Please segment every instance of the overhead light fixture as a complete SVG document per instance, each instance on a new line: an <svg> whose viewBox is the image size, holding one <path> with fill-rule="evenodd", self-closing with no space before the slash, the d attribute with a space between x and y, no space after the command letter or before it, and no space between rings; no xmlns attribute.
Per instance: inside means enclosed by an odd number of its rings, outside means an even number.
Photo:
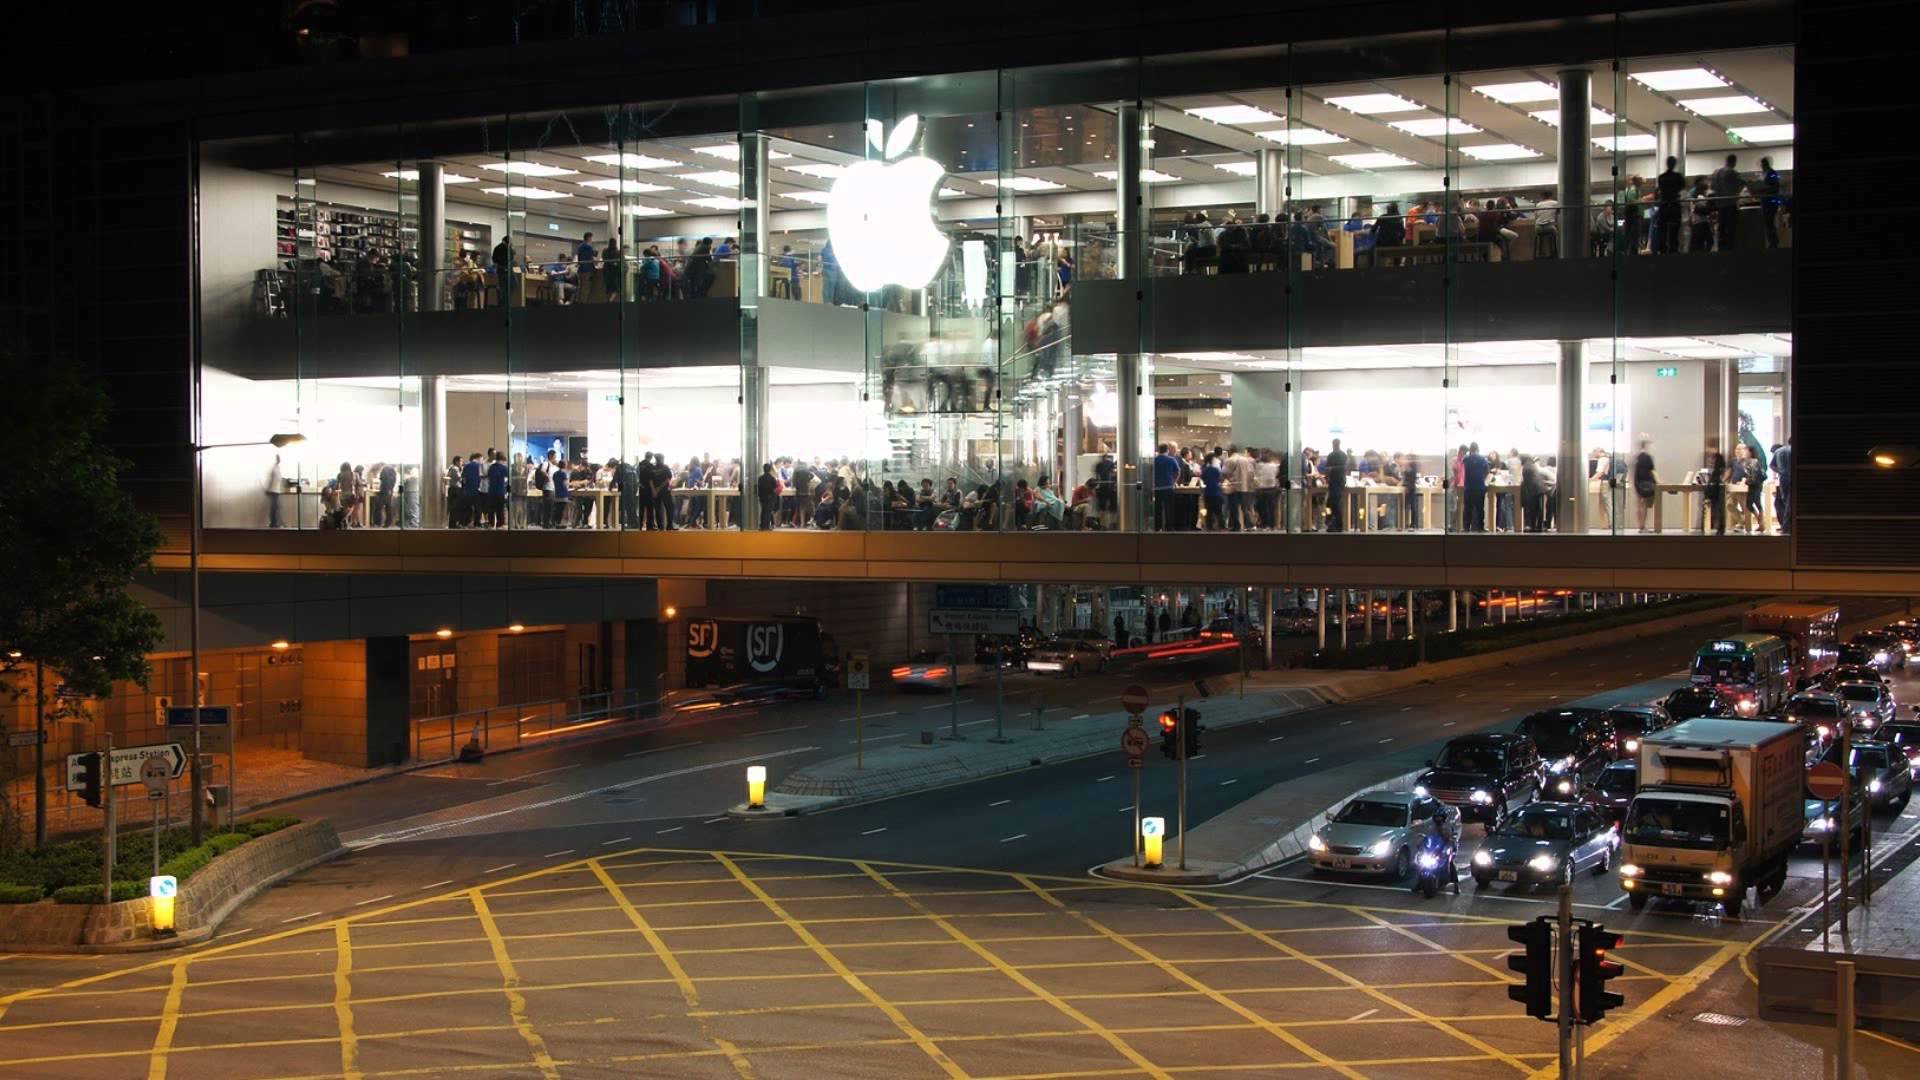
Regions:
<svg viewBox="0 0 1920 1080"><path fill-rule="evenodd" d="M1868 454L1873 464L1885 469L1909 468L1920 462L1920 451L1911 445L1893 444L1873 447Z"/></svg>
<svg viewBox="0 0 1920 1080"><path fill-rule="evenodd" d="M639 204L623 204L623 212L632 216L645 217L672 216L675 211L649 205Z"/></svg>
<svg viewBox="0 0 1920 1080"><path fill-rule="evenodd" d="M1602 150L1619 153L1652 151L1656 149L1657 144L1655 136L1648 134L1622 134L1597 137L1591 141Z"/></svg>
<svg viewBox="0 0 1920 1080"><path fill-rule="evenodd" d="M1434 138L1449 135L1465 135L1481 133L1482 129L1455 117L1429 117L1425 118L1389 122L1391 127L1416 136Z"/></svg>
<svg viewBox="0 0 1920 1080"><path fill-rule="evenodd" d="M1791 143L1794 139L1794 125L1790 123L1768 125L1731 127L1728 134L1745 143Z"/></svg>
<svg viewBox="0 0 1920 1080"><path fill-rule="evenodd" d="M740 147L736 142L732 144L718 144L691 148L694 153L730 161L739 161L741 156ZM788 152L770 149L767 156L771 160L791 159L794 155Z"/></svg>
<svg viewBox="0 0 1920 1080"><path fill-rule="evenodd" d="M546 189L534 188L518 185L510 185L505 187L490 187L482 189L483 193L532 200L564 199L570 197L568 193Z"/></svg>
<svg viewBox="0 0 1920 1080"><path fill-rule="evenodd" d="M1415 166L1417 162L1395 154L1377 151L1357 154L1333 155L1329 159L1347 168L1359 170L1369 170Z"/></svg>
<svg viewBox="0 0 1920 1080"><path fill-rule="evenodd" d="M823 179L836 179L846 171L846 167L841 165L815 162L793 166L784 166L783 170L798 174Z"/></svg>
<svg viewBox="0 0 1920 1080"><path fill-rule="evenodd" d="M1258 137L1284 145L1305 146L1337 144L1347 142L1347 138L1316 128L1284 128L1252 133Z"/></svg>
<svg viewBox="0 0 1920 1080"><path fill-rule="evenodd" d="M1522 145L1509 143L1473 146L1458 146L1460 152L1477 160L1494 161L1504 161L1526 159L1542 156L1539 152Z"/></svg>
<svg viewBox="0 0 1920 1080"><path fill-rule="evenodd" d="M1681 107L1702 116L1739 115L1771 111L1771 106L1750 96L1740 95L1725 97L1686 99L1678 102Z"/></svg>
<svg viewBox="0 0 1920 1080"><path fill-rule="evenodd" d="M664 608L663 613L664 619L671 621L678 615L677 609L674 605L669 604Z"/></svg>
<svg viewBox="0 0 1920 1080"><path fill-rule="evenodd" d="M939 198L947 198L964 197L970 195L971 193L955 188L941 187L938 192Z"/></svg>
<svg viewBox="0 0 1920 1080"><path fill-rule="evenodd" d="M483 169L517 175L536 177L553 177L577 174L577 170L560 167L532 161L520 160L512 160L500 162L487 162L480 164Z"/></svg>
<svg viewBox="0 0 1920 1080"><path fill-rule="evenodd" d="M1251 161L1233 161L1235 162L1214 163L1214 168L1242 177L1252 177L1256 175L1258 170L1258 163Z"/></svg>
<svg viewBox="0 0 1920 1080"><path fill-rule="evenodd" d="M1139 178L1142 183L1161 183L1179 181L1181 177L1148 168L1144 168L1139 171ZM1096 177L1110 181L1116 181L1119 175L1118 170L1104 170L1093 173Z"/></svg>
<svg viewBox="0 0 1920 1080"><path fill-rule="evenodd" d="M580 186L609 191L618 191L625 194L641 194L672 190L669 186L622 178L599 178L580 182Z"/></svg>
<svg viewBox="0 0 1920 1080"><path fill-rule="evenodd" d="M1596 126L1610 125L1617 122L1617 118L1607 110L1590 106L1590 124ZM1556 108L1531 111L1528 115L1551 126L1558 127L1560 122L1560 110Z"/></svg>
<svg viewBox="0 0 1920 1080"><path fill-rule="evenodd" d="M1245 125L1280 122L1285 118L1260 108L1243 104L1211 106L1183 110L1187 114L1222 125Z"/></svg>
<svg viewBox="0 0 1920 1080"><path fill-rule="evenodd" d="M525 630L525 626L520 623L516 622L509 625L507 629L513 633L520 633Z"/></svg>
<svg viewBox="0 0 1920 1080"><path fill-rule="evenodd" d="M290 643L285 640L277 640L271 643L270 648L276 651L285 651L290 648Z"/></svg>
<svg viewBox="0 0 1920 1080"><path fill-rule="evenodd" d="M1391 93L1371 93L1323 98L1326 104L1351 112L1368 115L1416 111L1426 106Z"/></svg>
<svg viewBox="0 0 1920 1080"><path fill-rule="evenodd" d="M1712 89L1728 86L1728 82L1713 72L1705 68L1696 67L1635 73L1629 77L1654 91L1664 93L1678 91Z"/></svg>
<svg viewBox="0 0 1920 1080"><path fill-rule="evenodd" d="M1557 85L1536 80L1478 85L1471 87L1472 91L1506 104L1514 104L1556 100L1559 92Z"/></svg>
<svg viewBox="0 0 1920 1080"><path fill-rule="evenodd" d="M417 169L401 169L381 173L381 177L411 182L416 182L419 178L419 173ZM442 185L453 185L477 182L478 178L454 173L442 173Z"/></svg>
<svg viewBox="0 0 1920 1080"><path fill-rule="evenodd" d="M791 192L782 193L781 197L818 205L824 205L831 197L829 192L809 190L799 190Z"/></svg>
<svg viewBox="0 0 1920 1080"><path fill-rule="evenodd" d="M454 632L449 628L440 628L435 631L435 636L441 639L447 639L451 637Z"/></svg>
<svg viewBox="0 0 1920 1080"><path fill-rule="evenodd" d="M598 164L613 165L626 169L653 171L684 167L688 163L630 152L587 155L584 160Z"/></svg>
<svg viewBox="0 0 1920 1080"><path fill-rule="evenodd" d="M1038 177L1017 175L1005 178L979 178L979 182L1000 189L1024 192L1059 190L1065 189L1065 185Z"/></svg>
<svg viewBox="0 0 1920 1080"><path fill-rule="evenodd" d="M744 201L737 198L725 196L708 196L683 200L690 204L717 210L737 210L749 205L749 201Z"/></svg>
<svg viewBox="0 0 1920 1080"><path fill-rule="evenodd" d="M311 186L317 186L317 179L312 177L296 177L294 182L298 185Z"/></svg>
<svg viewBox="0 0 1920 1080"><path fill-rule="evenodd" d="M737 187L739 183L739 173L730 171L710 170L677 175L674 179L714 186Z"/></svg>

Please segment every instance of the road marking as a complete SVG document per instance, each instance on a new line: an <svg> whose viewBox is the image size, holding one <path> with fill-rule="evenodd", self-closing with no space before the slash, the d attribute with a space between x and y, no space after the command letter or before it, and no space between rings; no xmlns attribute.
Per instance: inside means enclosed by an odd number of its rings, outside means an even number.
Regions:
<svg viewBox="0 0 1920 1080"><path fill-rule="evenodd" d="M1322 759L1316 757L1305 760L1304 764L1310 765L1315 763Z"/></svg>
<svg viewBox="0 0 1920 1080"><path fill-rule="evenodd" d="M1029 837L1027 836L1030 834L1022 833L1001 839L999 843L1006 843Z"/></svg>
<svg viewBox="0 0 1920 1080"><path fill-rule="evenodd" d="M426 891L442 887L452 883L452 879L448 879L421 887L418 891Z"/></svg>
<svg viewBox="0 0 1920 1080"><path fill-rule="evenodd" d="M864 831L859 835L866 836L875 835L887 831L887 827L880 827L870 830Z"/></svg>
<svg viewBox="0 0 1920 1080"><path fill-rule="evenodd" d="M1346 1022L1350 1023L1365 1019L1379 1012L1379 1008L1373 1008L1362 1012L1348 1018Z"/></svg>
<svg viewBox="0 0 1920 1080"><path fill-rule="evenodd" d="M514 867L518 863L510 863L491 868L482 872L483 876L500 872Z"/></svg>
<svg viewBox="0 0 1920 1080"><path fill-rule="evenodd" d="M358 1066L358 1039L355 1031L350 1001L352 958L349 926L345 920L337 920L334 925L335 935L336 967L333 973L334 995L333 1006L340 1038L340 1057L343 1080L361 1080L362 1075Z"/></svg>
<svg viewBox="0 0 1920 1080"><path fill-rule="evenodd" d="M1285 735L1271 737L1267 740L1269 743L1283 740L1285 737Z"/></svg>
<svg viewBox="0 0 1920 1080"><path fill-rule="evenodd" d="M1403 706L1399 711L1404 712L1412 710L1413 706L1412 705Z"/></svg>
<svg viewBox="0 0 1920 1080"><path fill-rule="evenodd" d="M1388 738L1383 738L1378 741L1378 744L1384 744L1389 743L1393 741L1393 737L1386 737Z"/></svg>
<svg viewBox="0 0 1920 1080"><path fill-rule="evenodd" d="M1238 782L1238 778L1226 780L1221 782L1219 786L1228 786Z"/></svg>
<svg viewBox="0 0 1920 1080"><path fill-rule="evenodd" d="M1009 799L1004 799L988 804L990 808L997 807L1009 804L1013 800Z"/></svg>
<svg viewBox="0 0 1920 1080"><path fill-rule="evenodd" d="M162 1008L159 1026L152 1047L149 1060L149 1080L165 1080L167 1068L166 1056L170 1049L178 1025L181 999L186 988L188 973L185 961L176 961L173 966L169 987Z"/></svg>
<svg viewBox="0 0 1920 1080"><path fill-rule="evenodd" d="M1467 692L1463 691L1456 694L1456 698L1463 698L1467 696Z"/></svg>
<svg viewBox="0 0 1920 1080"><path fill-rule="evenodd" d="M1442 724L1443 728L1448 727L1455 726L1456 721L1449 721Z"/></svg>
<svg viewBox="0 0 1920 1080"><path fill-rule="evenodd" d="M742 739L756 736L790 732L804 729L808 726L803 724L745 733L737 738Z"/></svg>
<svg viewBox="0 0 1920 1080"><path fill-rule="evenodd" d="M392 899L394 894L387 894L357 902L354 906L363 906L387 900Z"/></svg>
<svg viewBox="0 0 1920 1080"><path fill-rule="evenodd" d="M225 938L238 936L250 933L252 928L236 930L216 935L211 940L219 940Z"/></svg>
<svg viewBox="0 0 1920 1080"><path fill-rule="evenodd" d="M558 851L542 856L542 858L555 858L573 853L574 849L566 849Z"/></svg>
<svg viewBox="0 0 1920 1080"><path fill-rule="evenodd" d="M1090 718L1091 714L1083 713L1081 714L1077 714L1069 719L1071 720L1078 720Z"/></svg>
<svg viewBox="0 0 1920 1080"><path fill-rule="evenodd" d="M1126 813L1134 810L1135 806L1131 804L1130 805L1120 808L1118 812Z"/></svg>
<svg viewBox="0 0 1920 1080"><path fill-rule="evenodd" d="M656 835L663 835L681 831L685 826L674 826L656 831Z"/></svg>
<svg viewBox="0 0 1920 1080"><path fill-rule="evenodd" d="M310 919L319 916L323 912L316 911L281 920L282 925Z"/></svg>
<svg viewBox="0 0 1920 1080"><path fill-rule="evenodd" d="M630 836L625 836L612 839L602 842L602 846L610 846L630 841L633 838Z"/></svg>
<svg viewBox="0 0 1920 1080"><path fill-rule="evenodd" d="M702 745L705 740L694 740L686 742L640 750L624 754L622 758L629 758L648 755L695 746Z"/></svg>
<svg viewBox="0 0 1920 1080"><path fill-rule="evenodd" d="M519 988L521 979L504 940L481 891L473 888L468 895L491 949L492 956L502 979L502 986L509 1008L510 1019L529 1049L534 1063L546 1080L560 1080L558 1069L548 1051L544 1040L532 1026L527 1016L526 1000Z"/></svg>
<svg viewBox="0 0 1920 1080"><path fill-rule="evenodd" d="M1351 720L1340 721L1340 724L1337 726L1347 726L1351 725L1355 721Z"/></svg>
<svg viewBox="0 0 1920 1080"><path fill-rule="evenodd" d="M1116 779L1116 775L1108 775L1096 779L1094 783L1102 783Z"/></svg>
<svg viewBox="0 0 1920 1080"><path fill-rule="evenodd" d="M581 763L575 763L504 778L490 783L484 786L490 787L522 781L533 777L547 775L580 767Z"/></svg>
<svg viewBox="0 0 1920 1080"><path fill-rule="evenodd" d="M703 821L702 824L711 824L723 822L727 820L726 815L721 816L709 819Z"/></svg>

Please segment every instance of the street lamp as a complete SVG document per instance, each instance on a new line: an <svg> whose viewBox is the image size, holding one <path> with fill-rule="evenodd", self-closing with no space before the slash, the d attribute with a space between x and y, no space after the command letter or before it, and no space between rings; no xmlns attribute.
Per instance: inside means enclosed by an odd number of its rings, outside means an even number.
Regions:
<svg viewBox="0 0 1920 1080"><path fill-rule="evenodd" d="M209 450L264 446L281 449L307 441L301 433L278 433L266 440L203 444L198 442L200 414L196 369L194 408L195 441L191 446L193 457L191 493L189 566L190 576L190 672L189 685L192 703L192 749L190 760L191 843L197 845L202 842L204 823L204 779L201 766L200 625L201 594L200 587L200 552L203 521L203 491L202 454ZM232 793L229 789L228 798L231 813ZM229 755L235 752L229 741Z"/></svg>

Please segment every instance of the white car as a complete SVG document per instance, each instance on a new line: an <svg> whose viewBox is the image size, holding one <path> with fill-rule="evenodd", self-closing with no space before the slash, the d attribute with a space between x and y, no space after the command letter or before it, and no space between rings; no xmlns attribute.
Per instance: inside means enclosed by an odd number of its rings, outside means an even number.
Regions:
<svg viewBox="0 0 1920 1080"><path fill-rule="evenodd" d="M977 684L984 679L988 668L978 663L955 663L950 655L942 653L917 652L907 662L893 666L891 670L892 682L896 688L929 691L944 691L954 686L965 687Z"/></svg>
<svg viewBox="0 0 1920 1080"><path fill-rule="evenodd" d="M1372 792L1355 797L1308 839L1308 856L1315 870L1383 874L1398 882L1411 872L1413 856L1427 834L1435 830L1435 812L1444 811L1447 834L1457 847L1461 826L1459 810L1429 796L1406 792Z"/></svg>

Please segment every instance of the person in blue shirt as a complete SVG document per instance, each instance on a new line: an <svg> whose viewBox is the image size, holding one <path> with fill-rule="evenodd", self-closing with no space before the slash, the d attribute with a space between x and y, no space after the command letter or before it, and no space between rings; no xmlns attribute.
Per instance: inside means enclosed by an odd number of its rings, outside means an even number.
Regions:
<svg viewBox="0 0 1920 1080"><path fill-rule="evenodd" d="M1222 488L1222 473L1217 455L1209 454L1200 472L1206 516L1206 528L1210 531L1220 530L1225 526L1224 495Z"/></svg>
<svg viewBox="0 0 1920 1080"><path fill-rule="evenodd" d="M1152 463L1152 476L1154 496L1154 526L1157 531L1168 531L1177 517L1174 508L1174 503L1177 496L1174 490L1178 482L1180 467L1179 459L1172 454L1170 444L1160 443Z"/></svg>
<svg viewBox="0 0 1920 1080"><path fill-rule="evenodd" d="M570 515L571 503L568 485L568 470L552 450L547 455L550 477L549 499L550 509L548 519L550 527L565 528L571 526Z"/></svg>
<svg viewBox="0 0 1920 1080"><path fill-rule="evenodd" d="M585 232L582 239L575 249L574 260L579 269L585 274L589 274L597 266L597 253L593 243L593 232Z"/></svg>
<svg viewBox="0 0 1920 1080"><path fill-rule="evenodd" d="M460 525L469 526L478 523L482 515L481 493L480 489L483 471L479 453L472 453L461 469L460 478L461 508L458 520Z"/></svg>
<svg viewBox="0 0 1920 1080"><path fill-rule="evenodd" d="M1462 492L1464 529L1469 532L1485 532L1486 488L1489 466L1487 458L1481 454L1477 441L1469 444L1467 456L1463 459L1463 479Z"/></svg>
<svg viewBox="0 0 1920 1080"><path fill-rule="evenodd" d="M509 470L504 453L496 451L486 473L487 481L487 525L496 528L504 527L506 518L506 502L509 480Z"/></svg>
<svg viewBox="0 0 1920 1080"><path fill-rule="evenodd" d="M793 256L791 245L784 245L777 261L778 266L785 270L788 277L788 291L787 298L797 300L801 298L801 272L799 260Z"/></svg>

